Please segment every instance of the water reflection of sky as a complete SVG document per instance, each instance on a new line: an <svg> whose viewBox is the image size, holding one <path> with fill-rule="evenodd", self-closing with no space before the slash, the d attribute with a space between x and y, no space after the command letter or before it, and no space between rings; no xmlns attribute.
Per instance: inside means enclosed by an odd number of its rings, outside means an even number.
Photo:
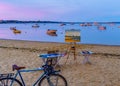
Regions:
<svg viewBox="0 0 120 86"><path fill-rule="evenodd" d="M60 26L60 24L42 24L44 23L38 25L41 27L37 28L32 28L32 25L34 24L0 24L0 38L3 39L7 39L24 40L38 41L53 42L65 42L65 30L68 29L75 29L80 30L81 38L81 42L78 43L93 44L99 44L116 45L120 45L120 39L119 41L120 33L120 28L118 28L119 24L115 24L114 26L111 26L107 24L103 24L102 26L106 26L107 27L106 30L98 30L97 26L89 26L85 27L80 26L80 24L73 24L75 25L68 24L64 26ZM57 36L51 36L46 34L47 29L57 29ZM21 34L14 34L12 30L10 30L10 27L15 27L20 30L21 30Z"/></svg>

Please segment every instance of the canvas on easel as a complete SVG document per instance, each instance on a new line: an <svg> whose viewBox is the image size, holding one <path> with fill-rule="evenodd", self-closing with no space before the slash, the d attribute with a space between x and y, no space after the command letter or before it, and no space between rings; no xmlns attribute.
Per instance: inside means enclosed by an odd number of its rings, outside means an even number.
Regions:
<svg viewBox="0 0 120 86"><path fill-rule="evenodd" d="M71 42L69 43L74 42L80 42L80 30L74 29L68 29L70 30L65 30L65 42Z"/></svg>
<svg viewBox="0 0 120 86"><path fill-rule="evenodd" d="M68 50L68 55L67 60L69 58L69 54L72 52L74 55L74 60L76 60L76 42L80 42L80 38L81 40L80 35L80 30L76 29L68 29L70 30L66 30L65 33L65 42L71 43L70 44Z"/></svg>

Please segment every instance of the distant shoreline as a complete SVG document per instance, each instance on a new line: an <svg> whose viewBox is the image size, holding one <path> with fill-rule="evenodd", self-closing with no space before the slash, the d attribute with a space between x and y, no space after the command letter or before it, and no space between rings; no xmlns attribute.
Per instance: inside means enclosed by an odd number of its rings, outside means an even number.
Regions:
<svg viewBox="0 0 120 86"><path fill-rule="evenodd" d="M74 24L87 23L95 23L93 22L88 22L90 21L86 22L75 22L61 21L39 21L41 20L35 21L27 21L13 20L0 20L0 24L14 23L61 23L70 24ZM120 22L111 22L113 21L109 22L105 22L98 21L97 23L103 24L104 23L104 24L107 23L105 24L110 23L116 23L120 24ZM95 20L95 22L96 22L96 21Z"/></svg>

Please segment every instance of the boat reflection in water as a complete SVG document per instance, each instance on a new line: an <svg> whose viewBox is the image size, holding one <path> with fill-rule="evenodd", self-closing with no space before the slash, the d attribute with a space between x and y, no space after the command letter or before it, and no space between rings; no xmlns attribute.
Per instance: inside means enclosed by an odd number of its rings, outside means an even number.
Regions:
<svg viewBox="0 0 120 86"><path fill-rule="evenodd" d="M57 36L56 31L58 30L52 30L48 29L46 33L51 36Z"/></svg>

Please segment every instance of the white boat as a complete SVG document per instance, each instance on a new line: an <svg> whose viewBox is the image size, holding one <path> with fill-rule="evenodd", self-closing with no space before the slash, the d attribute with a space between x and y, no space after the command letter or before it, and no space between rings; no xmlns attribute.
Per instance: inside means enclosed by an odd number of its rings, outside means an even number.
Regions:
<svg viewBox="0 0 120 86"><path fill-rule="evenodd" d="M37 24L31 26L34 28L38 28L41 27Z"/></svg>

